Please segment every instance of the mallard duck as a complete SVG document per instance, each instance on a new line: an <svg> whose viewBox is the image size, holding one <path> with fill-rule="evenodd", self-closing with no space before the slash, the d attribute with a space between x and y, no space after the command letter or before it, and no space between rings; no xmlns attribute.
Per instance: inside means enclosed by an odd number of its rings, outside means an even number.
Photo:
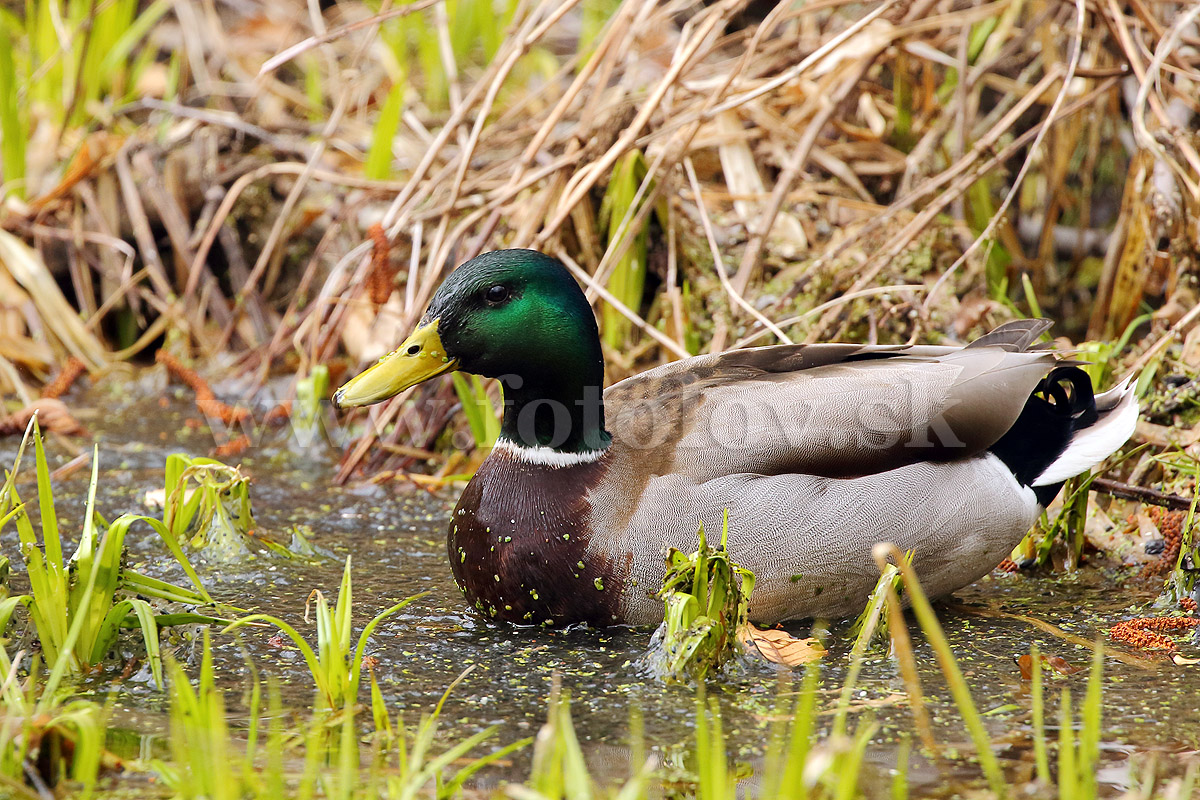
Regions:
<svg viewBox="0 0 1200 800"><path fill-rule="evenodd" d="M440 374L460 370L501 380L506 404L499 439L461 495L448 529L448 552L454 576L469 602L486 617L522 624L654 624L663 618L660 589L666 549L695 550L698 524L717 530L728 509L730 556L757 575L749 616L759 623L859 613L878 576L871 546L885 540L913 553L916 570L931 597L947 594L986 575L1018 544L1066 479L1097 464L1129 439L1139 410L1127 384L1094 396L1089 378L1080 368L1032 345L1050 322L1026 319L1004 325L965 346L778 345L697 356L660 366L604 389L604 364L595 317L581 289L561 262L532 250L505 250L482 254L454 270L437 290L419 326L398 348L336 391L334 403L343 408L376 403Z"/></svg>

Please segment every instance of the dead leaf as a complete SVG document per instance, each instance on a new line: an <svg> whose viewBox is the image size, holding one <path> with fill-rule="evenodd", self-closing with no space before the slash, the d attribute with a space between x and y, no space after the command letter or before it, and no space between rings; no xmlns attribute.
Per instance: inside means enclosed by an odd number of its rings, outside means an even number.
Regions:
<svg viewBox="0 0 1200 800"><path fill-rule="evenodd" d="M827 650L814 638L799 639L780 629L761 630L751 625L743 625L738 630L738 640L748 653L757 653L769 662L793 667L813 662L825 655Z"/></svg>
<svg viewBox="0 0 1200 800"><path fill-rule="evenodd" d="M1044 674L1048 670L1061 675L1069 676L1080 672L1082 668L1071 664L1062 657L1041 655L1040 657ZM1024 680L1032 680L1033 664L1032 657L1027 654L1015 659Z"/></svg>
<svg viewBox="0 0 1200 800"><path fill-rule="evenodd" d="M896 35L896 27L885 19L879 18L872 21L825 56L815 65L810 74L814 76L820 76L831 72L846 62L855 62L861 59L872 59L881 51L892 42Z"/></svg>
<svg viewBox="0 0 1200 800"><path fill-rule="evenodd" d="M1175 652L1172 657L1173 663L1180 666L1188 666L1200 664L1200 658L1193 658L1185 657Z"/></svg>
<svg viewBox="0 0 1200 800"><path fill-rule="evenodd" d="M399 345L408 332L404 327L403 299L394 291L384 305L377 307L365 296L355 298L346 316L342 331L343 344L353 360L360 363L372 363Z"/></svg>
<svg viewBox="0 0 1200 800"><path fill-rule="evenodd" d="M124 138L104 131L97 131L85 139L66 169L59 184L42 196L30 201L29 205L34 211L38 211L67 195L76 184L88 177L100 166L101 161L116 153L124 142Z"/></svg>
<svg viewBox="0 0 1200 800"><path fill-rule="evenodd" d="M713 121L720 142L717 147L725 181L733 200L735 210L748 231L757 231L760 227L759 221L761 206L767 195L762 178L758 170L756 158L747 140L740 117L734 111L724 111ZM797 218L788 212L780 210L773 223L771 233L774 238L779 239L795 253L804 252L808 247L807 237Z"/></svg>
<svg viewBox="0 0 1200 800"><path fill-rule="evenodd" d="M57 399L43 398L6 417L0 415L0 435L19 435L24 431L33 415L37 413L40 427L44 431L50 431L64 435L88 435L86 430L70 413L65 403Z"/></svg>

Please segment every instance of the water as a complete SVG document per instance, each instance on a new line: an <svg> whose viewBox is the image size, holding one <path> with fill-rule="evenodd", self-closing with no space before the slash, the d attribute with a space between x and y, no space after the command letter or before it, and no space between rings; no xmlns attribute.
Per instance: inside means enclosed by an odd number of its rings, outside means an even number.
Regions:
<svg viewBox="0 0 1200 800"><path fill-rule="evenodd" d="M447 742L496 725L495 746L535 734L545 716L547 699L556 678L570 694L577 731L596 774L619 780L629 773L628 728L632 708L644 715L647 747L677 767L693 736L695 696L690 688L661 686L640 666L650 630L520 629L481 620L468 611L445 560L445 526L458 489L429 492L409 484L332 486L339 451L320 440L302 449L285 429L265 434L260 444L232 461L250 475L258 533L286 544L297 525L325 557L284 559L265 553L230 564L195 563L214 598L252 611L278 615L315 640L315 626L304 619L305 604L313 588L335 598L345 558L352 555L356 626L397 601L424 591L428 594L379 627L367 650L390 708L414 722L466 668L473 668L451 695L443 713L442 735ZM1030 697L1015 661L1033 645L1084 669L1076 676L1050 676L1047 689L1049 738L1057 739L1057 698L1061 687L1070 687L1077 707L1082 700L1090 651L1020 620L942 607L938 613L1006 770L1015 781L1031 774ZM109 520L123 512L146 513L145 492L162 488L164 459L171 451L207 456L214 442L185 395L166 394L143 380L147 397L104 386L70 398L100 447L99 509ZM1200 749L1200 692L1195 669L1145 654L1128 662L1105 660L1103 779L1112 792L1129 782L1129 761L1154 751L1167 772L1178 772L1178 754ZM990 577L956 594L955 602L978 610L997 609L1034 618L1088 641L1104 637L1109 624L1143 610L1156 594L1155 586L1133 581L1129 569L1087 567L1075 575ZM244 720L250 661L282 686L286 706L303 710L312 702L313 689L302 657L274 628L262 626L231 635L213 634L217 675L227 689L235 720ZM981 779L968 757L973 748L924 638L909 621L937 739L956 757L944 772L914 754L909 769L915 793L952 796ZM128 758L163 753L166 701L143 669L121 679L125 664L113 663L84 683L99 698L116 691L112 746ZM781 683L777 669L751 663L709 687L721 704L733 759L753 765L763 752ZM854 702L881 725L868 754L867 782L886 784L902 737L912 734L912 720L894 662L875 652L864 668ZM823 668L821 725L826 728L846 669L849 623L834 624ZM186 583L153 532L139 528L130 539L130 565L159 577ZM67 534L76 537L89 473L86 467L57 482L58 513ZM524 751L476 781L481 788L525 774L530 753ZM195 642L175 635L174 654L186 663L199 659ZM76 455L52 437L48 449L53 470ZM14 530L6 529L0 539L2 552L19 563ZM11 464L18 441L0 440L0 462ZM32 496L32 459L24 467L23 495ZM790 630L805 636L809 627L800 623ZM85 452L90 442L66 443Z"/></svg>

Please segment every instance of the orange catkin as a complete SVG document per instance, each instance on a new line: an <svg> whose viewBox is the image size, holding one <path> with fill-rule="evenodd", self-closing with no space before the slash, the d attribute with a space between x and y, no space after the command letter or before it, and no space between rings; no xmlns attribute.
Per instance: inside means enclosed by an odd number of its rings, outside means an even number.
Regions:
<svg viewBox="0 0 1200 800"><path fill-rule="evenodd" d="M219 419L228 426L245 420L249 414L248 409L231 406L218 400L205 380L194 371L186 367L169 353L160 349L155 356L156 362L163 364L169 373L193 389L196 396L196 406L206 417Z"/></svg>
<svg viewBox="0 0 1200 800"><path fill-rule="evenodd" d="M1160 558L1146 565L1141 572L1141 577L1149 577L1167 574L1174 568L1182 542L1182 532L1183 524L1186 518L1186 512L1178 510L1169 510L1155 506L1147 509L1147 514L1153 522L1157 525L1165 540L1165 546Z"/></svg>
<svg viewBox="0 0 1200 800"><path fill-rule="evenodd" d="M41 396L45 399L57 399L67 392L78 378L86 372L86 366L83 361L72 355L63 365L61 370L54 380L45 386Z"/></svg>
<svg viewBox="0 0 1200 800"><path fill-rule="evenodd" d="M52 398L42 398L9 416L0 415L0 436L19 435L24 432L34 413L38 414L39 424L43 431L51 431L64 435L87 435L86 429L71 415L67 406L60 400Z"/></svg>
<svg viewBox="0 0 1200 800"><path fill-rule="evenodd" d="M243 434L215 448L213 454L215 458L224 459L239 455L249 448L251 444L249 437Z"/></svg>
<svg viewBox="0 0 1200 800"><path fill-rule="evenodd" d="M1187 617L1161 617L1155 618L1143 617L1128 620L1114 624L1108 633L1113 640L1125 642L1141 649L1156 649L1174 651L1177 647L1176 642L1166 635L1169 631L1175 633L1200 626L1200 619Z"/></svg>
<svg viewBox="0 0 1200 800"><path fill-rule="evenodd" d="M375 223L368 229L368 233L373 243L372 262L371 269L366 281L369 299L377 306L386 303L391 293L398 270L391 262L391 245L381 224Z"/></svg>
<svg viewBox="0 0 1200 800"><path fill-rule="evenodd" d="M290 417L292 412L292 407L290 402L284 402L270 409L263 418L263 424L269 426L275 426L285 424Z"/></svg>

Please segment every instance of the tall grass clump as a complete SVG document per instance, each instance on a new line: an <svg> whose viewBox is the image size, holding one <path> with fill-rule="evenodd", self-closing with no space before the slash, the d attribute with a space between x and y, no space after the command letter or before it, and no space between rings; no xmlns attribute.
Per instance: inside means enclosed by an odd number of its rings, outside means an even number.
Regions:
<svg viewBox="0 0 1200 800"><path fill-rule="evenodd" d="M518 800L589 800L606 796L615 800L633 800L644 798L656 765L656 758L640 758L645 748L638 731L634 731L631 749L631 767L634 773L622 786L606 793L598 790L598 782L590 772L571 717L569 693L563 690L556 676L551 692L546 720L534 740L534 751L529 776L523 784L506 786L507 793Z"/></svg>
<svg viewBox="0 0 1200 800"><path fill-rule="evenodd" d="M88 700L75 700L59 705L52 696L40 690L40 660L34 655L25 680L20 679L22 650L11 660L5 648L0 648L0 700L4 711L0 723L0 796L19 798L43 798L64 779L75 780L85 797L90 795L107 755L104 750L108 709ZM64 652L59 659L70 657Z"/></svg>
<svg viewBox="0 0 1200 800"><path fill-rule="evenodd" d="M155 761L154 768L180 798L214 800L245 798L376 798L459 797L467 780L475 773L529 743L523 739L473 759L469 754L495 735L494 725L439 749L437 735L442 708L458 680L450 686L433 709L410 728L399 715L393 720L372 672L370 748L364 753L360 746L363 735L358 722L357 692L365 642L379 622L417 598L410 598L377 616L362 633L354 656L350 656L349 564L337 606L331 610L320 595L317 599L318 651L314 650L286 623L259 614L238 621L230 630L259 621L271 621L290 635L306 658L318 688L318 702L312 715L297 721L293 730L284 731L278 688L268 686L267 731L263 741L262 690L257 678L251 688L249 716L244 734L234 731L227 715L225 692L216 684L211 648L206 631L201 663L194 687L180 664L170 660L170 761Z"/></svg>
<svg viewBox="0 0 1200 800"><path fill-rule="evenodd" d="M456 73L471 67L489 63L498 51L506 30L513 20L518 4L516 0L447 0L444 6L446 38L450 46L448 52L443 52L439 22L431 22L426 14L410 14L388 22L382 26L381 37L392 60L392 69L398 79L385 104L381 119L387 116L387 103L393 102L392 97L403 98L403 91L395 89L406 81L419 82L415 93L431 111L442 111L449 103L450 77L447 73L447 64L453 64ZM419 74L413 75L409 65L419 66ZM377 11L381 4L376 1L367 4Z"/></svg>
<svg viewBox="0 0 1200 800"><path fill-rule="evenodd" d="M102 98L121 101L130 95L144 69L158 55L153 48L138 48L154 26L171 8L170 0L156 0L142 8L137 0L115 0L105 3L95 3L88 0L34 0L28 4L24 24L17 28L29 42L27 88L31 97L49 110L58 125L80 125L94 117L97 109L92 105Z"/></svg>
<svg viewBox="0 0 1200 800"><path fill-rule="evenodd" d="M13 32L18 29L14 16L6 10L0 9L0 182L0 202L6 193L11 192L21 199L25 196L26 146L27 137L18 102L18 89L19 83L13 49Z"/></svg>
<svg viewBox="0 0 1200 800"><path fill-rule="evenodd" d="M264 614L253 614L238 620L225 629L228 633L256 622L265 622L279 628L292 640L303 656L316 686L316 710L334 712L351 711L358 698L366 646L378 625L424 595L419 594L401 601L378 614L364 627L357 640L353 642L351 558L347 557L337 600L332 607L321 590L314 590L310 596L315 608L317 646L315 651L305 637L291 625L277 617Z"/></svg>
<svg viewBox="0 0 1200 800"><path fill-rule="evenodd" d="M43 691L53 695L66 673L77 674L103 661L124 627L140 630L147 660L156 683L163 685L158 629L167 625L219 622L215 617L191 613L161 613L146 598L195 606L213 603L169 528L157 519L126 514L106 525L94 509L99 470L98 448L93 450L92 469L80 539L73 556L66 560L43 443L35 416L26 432L14 466L0 492L0 530L11 521L15 525L30 585L30 594L7 598L0 605L0 628L6 627L16 607L25 606L45 658L53 667ZM194 588L179 587L123 567L124 540L133 524L142 521L156 531L193 583ZM34 442L38 499L41 532L37 531L15 487L20 463L30 436Z"/></svg>

